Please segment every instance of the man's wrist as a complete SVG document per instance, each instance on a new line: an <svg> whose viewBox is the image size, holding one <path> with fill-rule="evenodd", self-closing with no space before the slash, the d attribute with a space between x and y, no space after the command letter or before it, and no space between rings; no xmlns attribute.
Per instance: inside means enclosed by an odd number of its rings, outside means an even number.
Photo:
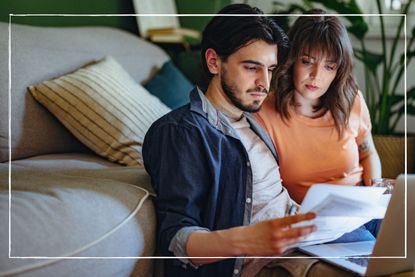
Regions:
<svg viewBox="0 0 415 277"><path fill-rule="evenodd" d="M186 246L188 242L189 236L194 232L209 232L209 230L208 229L196 226L191 226L187 227L184 227L179 230L173 238L170 243L169 248L168 250L173 253L176 257L187 257L189 256L187 252ZM193 264L192 264L190 260L185 258L178 258L185 264L189 264L196 268L197 268L197 266Z"/></svg>
<svg viewBox="0 0 415 277"><path fill-rule="evenodd" d="M218 231L216 235L219 237L219 242L227 247L229 252L229 256L235 257L240 256L245 256L247 252L244 246L244 242L246 239L246 237L244 233L248 227L249 226L242 226L240 227L236 227L225 230Z"/></svg>
<svg viewBox="0 0 415 277"><path fill-rule="evenodd" d="M187 252L189 256L195 257L199 256L202 257L231 257L242 256L246 253L244 250L244 242L246 238L244 236L244 231L246 227L242 226L223 230L219 230L208 232L200 232L196 231L191 233L188 240L187 247Z"/></svg>

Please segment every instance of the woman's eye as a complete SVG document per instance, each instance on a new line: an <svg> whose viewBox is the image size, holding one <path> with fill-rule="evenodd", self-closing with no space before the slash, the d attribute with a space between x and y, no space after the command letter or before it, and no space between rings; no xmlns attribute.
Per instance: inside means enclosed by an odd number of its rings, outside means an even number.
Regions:
<svg viewBox="0 0 415 277"><path fill-rule="evenodd" d="M311 63L311 61L307 59L302 59L302 63L307 65Z"/></svg>
<svg viewBox="0 0 415 277"><path fill-rule="evenodd" d="M334 71L336 68L336 66L334 65L326 65L326 69L330 71Z"/></svg>

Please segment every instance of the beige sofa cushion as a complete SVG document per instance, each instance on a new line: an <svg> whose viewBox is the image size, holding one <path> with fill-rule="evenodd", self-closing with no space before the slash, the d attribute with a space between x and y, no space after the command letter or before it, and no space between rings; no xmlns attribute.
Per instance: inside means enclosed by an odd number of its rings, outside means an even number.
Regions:
<svg viewBox="0 0 415 277"><path fill-rule="evenodd" d="M98 154L112 161L125 165L142 165L141 149L145 134L148 129L155 120L170 111L160 100L149 93L140 85L136 83L115 59L111 57L106 57L96 63L83 67L72 73L29 87L31 94L52 113L83 143Z"/></svg>

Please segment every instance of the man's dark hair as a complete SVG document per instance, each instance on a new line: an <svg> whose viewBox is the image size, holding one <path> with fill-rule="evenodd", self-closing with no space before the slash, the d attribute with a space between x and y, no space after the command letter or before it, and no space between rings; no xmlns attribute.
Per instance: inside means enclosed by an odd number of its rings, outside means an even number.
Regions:
<svg viewBox="0 0 415 277"><path fill-rule="evenodd" d="M259 9L245 4L232 4L223 8L207 25L202 33L201 54L202 66L210 81L212 76L207 67L205 57L205 53L208 48L213 48L223 61L226 61L229 56L252 41L262 40L269 44L274 44L278 46L278 64L284 61L289 45L289 41L288 37L282 29L274 20L266 16L262 16L263 12ZM219 14L257 14L260 16L222 16Z"/></svg>

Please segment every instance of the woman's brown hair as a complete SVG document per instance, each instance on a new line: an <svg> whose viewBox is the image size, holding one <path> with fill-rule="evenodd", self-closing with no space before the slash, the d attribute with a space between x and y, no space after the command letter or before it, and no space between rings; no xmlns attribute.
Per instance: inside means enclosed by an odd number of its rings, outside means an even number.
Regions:
<svg viewBox="0 0 415 277"><path fill-rule="evenodd" d="M288 35L291 42L291 47L286 62L280 65L276 75L274 76L272 88L276 94L275 101L275 108L281 115L284 121L289 120L290 116L289 111L289 106L295 106L294 93L293 69L295 62L305 54L309 54L313 51L317 51L321 55L325 55L333 58L337 65L337 71L336 76L325 94L320 97L320 103L314 107L314 111L318 111L322 109L326 109L330 111L334 120L335 127L340 138L347 125L353 103L358 91L358 87L352 75L353 67L353 52L350 40L345 27L336 16L325 16L323 10L314 9L307 13L314 15L303 16L299 17L289 31Z"/></svg>

